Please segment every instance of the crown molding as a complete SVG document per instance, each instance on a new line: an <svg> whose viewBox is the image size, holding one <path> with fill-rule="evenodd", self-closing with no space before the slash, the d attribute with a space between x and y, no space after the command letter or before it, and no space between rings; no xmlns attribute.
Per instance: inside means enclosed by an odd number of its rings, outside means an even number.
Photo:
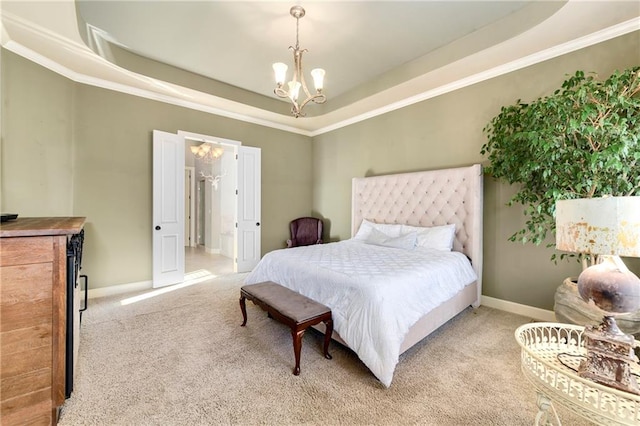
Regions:
<svg viewBox="0 0 640 426"><path fill-rule="evenodd" d="M2 16L3 32L3 47L10 51L42 66L75 82L115 91L258 125L310 137L323 134L487 80L636 31L640 31L640 16L503 63L488 69L473 71L465 75L420 91L433 73L457 75L460 68L473 70L472 64L501 49L517 49L522 37L517 37L429 73L372 96L353 105L319 116L297 119L236 102L135 73L117 66L105 60L79 41L74 41L32 23L3 10ZM397 93L415 93L411 86L418 87L419 93L401 97L376 108L375 104L384 103L384 99L398 98Z"/></svg>
<svg viewBox="0 0 640 426"><path fill-rule="evenodd" d="M328 126L323 127L311 132L312 137L335 130L390 112L484 81L542 62L636 31L640 31L640 18L635 18L625 22L535 53L449 83L390 104L353 117L349 119L340 121Z"/></svg>
<svg viewBox="0 0 640 426"><path fill-rule="evenodd" d="M8 32L3 33L3 47L12 52L46 68L75 82L132 95L237 120L310 137L310 130L296 126L295 118L253 107L164 81L139 74L117 66L101 57L83 44L61 36L47 29L25 20L9 12L3 11L2 16L3 29ZM46 46L47 54L35 49L41 46ZM92 70L93 74L77 70ZM68 64L76 65L73 70Z"/></svg>

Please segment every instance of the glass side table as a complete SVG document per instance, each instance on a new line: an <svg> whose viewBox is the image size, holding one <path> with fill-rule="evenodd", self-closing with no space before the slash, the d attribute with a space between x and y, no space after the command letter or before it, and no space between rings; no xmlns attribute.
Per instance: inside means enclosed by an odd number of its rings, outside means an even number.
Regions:
<svg viewBox="0 0 640 426"><path fill-rule="evenodd" d="M601 425L640 425L640 396L603 385L579 376L577 372L581 360L586 358L583 335L584 327L575 325L556 323L531 323L520 326L514 334L521 348L521 368L524 375L536 389L538 396L537 403L539 410L536 416L535 425L562 424L552 404L558 403L580 416ZM632 374L640 375L640 365L634 363L631 367ZM640 346L640 342L636 341L636 346Z"/></svg>

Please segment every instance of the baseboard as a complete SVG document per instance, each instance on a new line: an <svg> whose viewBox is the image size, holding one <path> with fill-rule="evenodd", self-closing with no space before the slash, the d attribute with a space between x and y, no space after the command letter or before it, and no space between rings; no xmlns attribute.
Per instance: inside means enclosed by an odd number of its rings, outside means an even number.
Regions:
<svg viewBox="0 0 640 426"><path fill-rule="evenodd" d="M535 320L551 322L556 322L555 312L499 299L483 295L481 298L481 305L531 318ZM152 281L142 281L133 283L123 284L93 289L89 289L88 299L109 296L150 289L152 288Z"/></svg>
<svg viewBox="0 0 640 426"><path fill-rule="evenodd" d="M142 282L137 282L117 285L92 289L88 289L88 298L90 299L109 296L117 295L132 292L146 290L152 288L152 281L140 281Z"/></svg>
<svg viewBox="0 0 640 426"><path fill-rule="evenodd" d="M499 299L483 295L481 298L481 305L524 316L535 320L549 322L556 322L555 313L551 311Z"/></svg>

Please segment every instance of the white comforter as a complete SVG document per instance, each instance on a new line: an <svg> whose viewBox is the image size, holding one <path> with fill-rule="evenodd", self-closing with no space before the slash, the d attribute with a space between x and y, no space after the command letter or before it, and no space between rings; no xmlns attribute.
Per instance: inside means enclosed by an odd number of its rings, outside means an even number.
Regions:
<svg viewBox="0 0 640 426"><path fill-rule="evenodd" d="M374 245L352 240L341 242L277 250L266 254L245 280L245 284L272 281L294 290L331 308L334 322L334 328L349 346L384 385L390 386L394 370L399 358L400 347L409 328L421 317L454 295L477 278L466 256L461 253L421 248L407 250Z"/></svg>

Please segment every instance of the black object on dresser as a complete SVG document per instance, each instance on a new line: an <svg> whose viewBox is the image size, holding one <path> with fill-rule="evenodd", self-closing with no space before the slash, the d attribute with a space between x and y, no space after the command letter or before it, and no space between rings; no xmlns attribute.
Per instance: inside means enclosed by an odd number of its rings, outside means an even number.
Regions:
<svg viewBox="0 0 640 426"><path fill-rule="evenodd" d="M79 273L82 267L82 253L84 241L84 228L79 233L71 235L68 239L67 246L67 280L66 331L66 353L65 362L66 366L65 381L65 397L69 398L73 392L74 374L77 353L75 349L78 342L75 341L81 322L81 317L82 313L87 307L88 279L86 275L80 275ZM83 279L84 283L84 303L80 308L80 301L76 300L78 283L79 279Z"/></svg>

